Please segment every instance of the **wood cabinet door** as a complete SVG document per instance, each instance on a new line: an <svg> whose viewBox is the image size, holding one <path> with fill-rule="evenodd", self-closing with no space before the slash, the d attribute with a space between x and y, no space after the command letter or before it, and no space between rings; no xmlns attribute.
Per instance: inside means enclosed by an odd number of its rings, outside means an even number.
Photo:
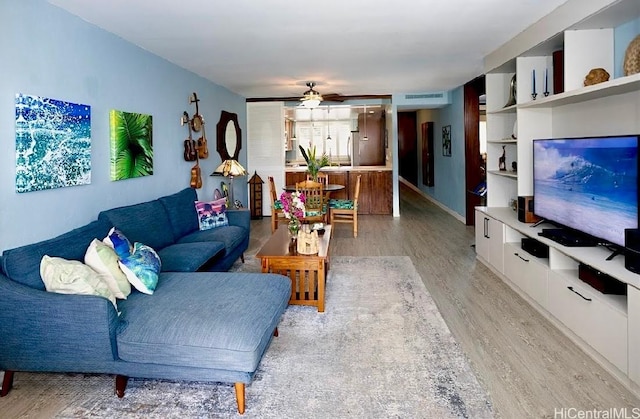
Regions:
<svg viewBox="0 0 640 419"><path fill-rule="evenodd" d="M344 185L345 187L344 189L337 191L331 193L330 197L333 199L349 199L349 180L348 171L341 172L327 171L329 184L335 184Z"/></svg>
<svg viewBox="0 0 640 419"><path fill-rule="evenodd" d="M287 172L286 175L286 185L293 185L299 182L306 180L306 172Z"/></svg>
<svg viewBox="0 0 640 419"><path fill-rule="evenodd" d="M368 174L369 183L367 185L370 191L370 209L369 214L392 214L392 177L390 171L373 171Z"/></svg>

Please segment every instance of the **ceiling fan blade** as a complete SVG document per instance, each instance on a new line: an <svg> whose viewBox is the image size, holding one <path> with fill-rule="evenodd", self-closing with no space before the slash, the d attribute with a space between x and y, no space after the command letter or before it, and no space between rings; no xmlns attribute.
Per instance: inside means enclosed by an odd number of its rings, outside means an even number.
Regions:
<svg viewBox="0 0 640 419"><path fill-rule="evenodd" d="M330 93L328 94L323 94L323 99L324 101L337 102L343 102L345 99L345 97L337 93Z"/></svg>

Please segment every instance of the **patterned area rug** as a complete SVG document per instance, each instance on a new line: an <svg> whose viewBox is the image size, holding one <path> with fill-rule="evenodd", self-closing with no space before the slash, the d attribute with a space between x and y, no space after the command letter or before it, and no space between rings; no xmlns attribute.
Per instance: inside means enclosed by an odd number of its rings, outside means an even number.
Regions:
<svg viewBox="0 0 640 419"><path fill-rule="evenodd" d="M262 361L255 378L246 391L246 418L489 418L494 416L490 399L479 383L408 257L335 257L332 262L327 285L326 313L318 313L314 307L289 306L279 326L279 337L274 338ZM58 391L77 391L71 402L57 417L68 418L89 417L98 418L131 417L158 418L213 417L218 418L237 417L233 385L130 379L125 398L117 399L112 392L113 380L104 376L67 375L63 381L56 375ZM235 270L254 270L257 266L250 260L246 265L235 266ZM37 378L38 374L16 374L16 381L22 376ZM96 380L105 382L104 386L97 385Z"/></svg>

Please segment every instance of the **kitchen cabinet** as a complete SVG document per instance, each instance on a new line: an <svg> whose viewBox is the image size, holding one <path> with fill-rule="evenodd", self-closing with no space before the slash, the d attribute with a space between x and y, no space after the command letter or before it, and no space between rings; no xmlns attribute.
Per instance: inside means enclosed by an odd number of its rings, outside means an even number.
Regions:
<svg viewBox="0 0 640 419"><path fill-rule="evenodd" d="M361 182L359 199L358 204L358 214L375 214L384 215L392 213L392 182L391 171L383 170L373 170L359 171L355 170L349 172L349 197L352 198L355 193L355 188L357 180L357 176L361 175Z"/></svg>
<svg viewBox="0 0 640 419"><path fill-rule="evenodd" d="M350 170L334 170L334 168L322 170L329 175L329 183L345 185L345 189L331 193L331 198L340 199L354 199L357 176L361 175L361 183L359 199L359 207L358 214L367 214L392 215L393 190L392 185L392 172L389 168L373 169L369 168L363 169L354 168ZM306 172L298 168L286 172L286 184L290 185L306 179Z"/></svg>

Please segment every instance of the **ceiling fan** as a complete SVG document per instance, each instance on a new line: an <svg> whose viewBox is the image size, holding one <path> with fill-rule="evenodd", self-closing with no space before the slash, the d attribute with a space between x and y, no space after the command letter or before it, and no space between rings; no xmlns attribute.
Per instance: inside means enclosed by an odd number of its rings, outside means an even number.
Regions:
<svg viewBox="0 0 640 419"><path fill-rule="evenodd" d="M294 97L266 97L246 98L247 102L265 102L274 101L299 102L303 106L310 109L317 107L323 102L343 102L348 100L361 99L376 99L381 98L386 99L390 98L390 95L357 95L349 96L336 93L320 94L315 88L317 84L315 82L311 81L305 83L308 88L309 89L304 92L302 97L298 96Z"/></svg>
<svg viewBox="0 0 640 419"><path fill-rule="evenodd" d="M301 105L308 108L312 109L316 107L324 100L322 96L316 91L312 88L316 85L314 82L307 82L306 85L310 88L303 93L303 97L301 99Z"/></svg>

